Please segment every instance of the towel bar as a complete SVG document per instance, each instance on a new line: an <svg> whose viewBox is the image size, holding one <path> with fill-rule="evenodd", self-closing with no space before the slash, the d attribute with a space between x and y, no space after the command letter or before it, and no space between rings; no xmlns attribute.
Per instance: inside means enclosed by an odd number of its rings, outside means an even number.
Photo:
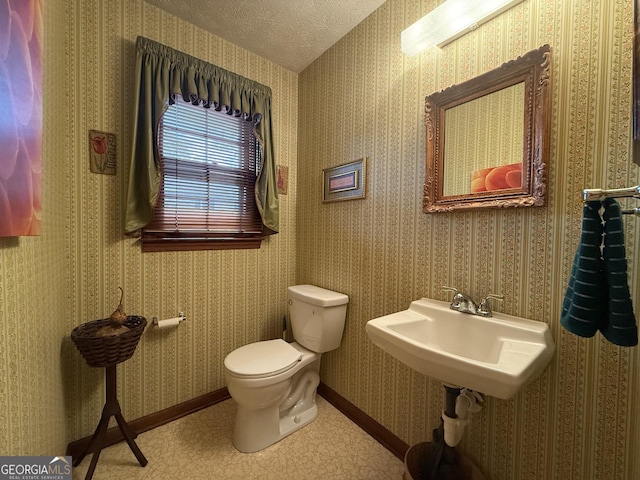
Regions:
<svg viewBox="0 0 640 480"><path fill-rule="evenodd" d="M626 214L638 216L640 216L640 207L635 207L637 208L621 210L622 215Z"/></svg>
<svg viewBox="0 0 640 480"><path fill-rule="evenodd" d="M614 189L604 190L606 189L583 189L583 202L592 201L601 201L607 198L614 198L631 197L640 198L640 185L634 187Z"/></svg>

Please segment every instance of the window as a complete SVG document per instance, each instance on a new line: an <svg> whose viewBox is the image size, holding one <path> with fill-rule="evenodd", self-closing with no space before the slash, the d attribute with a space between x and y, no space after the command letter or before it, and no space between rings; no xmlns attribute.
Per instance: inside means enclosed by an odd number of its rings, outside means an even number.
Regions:
<svg viewBox="0 0 640 480"><path fill-rule="evenodd" d="M135 81L133 87L135 113L124 225L126 235L142 235L142 251L173 249L226 248L259 248L261 239L279 232L279 200L277 190L276 165L271 109L272 93L269 87L143 37L138 37L136 43ZM162 130L177 130L176 137L181 140L184 135L200 131L198 138L204 139L200 145L206 153L193 156L191 150L196 150L196 144L186 141L174 148L168 146L166 162L159 157L158 128L167 109L167 99L173 99L177 93L186 99L206 99L209 105L220 105L224 111L242 112L243 119L233 121L246 127L241 135L255 146L254 164L259 166L255 182L255 168L251 169L253 185L245 184L243 192L239 185L242 180L237 174L242 169L226 165L218 159L209 160L215 137L227 127L234 117L178 102L165 121L178 109L181 113L174 126ZM174 185L174 205L165 207L162 188L163 164L173 158L175 175L179 182ZM233 209L224 208L216 191L222 183L237 186L233 197L240 198L243 194L246 200L239 200ZM206 222L202 223L204 203L186 198L196 184L207 185L207 206L213 205ZM254 226L248 227L243 214L256 211L246 203L252 201L249 191L254 192L262 224L260 233L256 233ZM199 220L184 225L171 216L170 210L186 211L187 215ZM224 118L224 128L216 130L213 118ZM249 118L253 120L253 133L259 142L259 148L249 133L251 129ZM228 138L229 143L221 149L227 155L233 142ZM235 224L233 230L223 223L231 218ZM228 213L216 217L216 211ZM163 203L157 208L159 197ZM230 182L231 172L236 174ZM242 155L252 155L248 150Z"/></svg>
<svg viewBox="0 0 640 480"><path fill-rule="evenodd" d="M158 150L161 162L162 180L152 220L142 231L143 251L190 250L244 248L259 248L262 238L262 223L255 199L255 185L260 163L260 145L253 133L254 121L247 121L244 115L238 116L182 101L178 95L176 103L171 104L161 119L158 131Z"/></svg>

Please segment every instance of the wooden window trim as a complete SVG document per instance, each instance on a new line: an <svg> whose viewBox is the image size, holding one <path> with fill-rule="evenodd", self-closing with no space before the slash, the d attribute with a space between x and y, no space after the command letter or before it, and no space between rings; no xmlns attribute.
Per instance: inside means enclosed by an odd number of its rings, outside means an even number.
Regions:
<svg viewBox="0 0 640 480"><path fill-rule="evenodd" d="M183 238L185 237L171 238L167 237L161 238L145 237L143 234L142 241L142 246L143 252L185 251L216 250L245 249L259 249L264 236L242 238L238 237L230 238Z"/></svg>

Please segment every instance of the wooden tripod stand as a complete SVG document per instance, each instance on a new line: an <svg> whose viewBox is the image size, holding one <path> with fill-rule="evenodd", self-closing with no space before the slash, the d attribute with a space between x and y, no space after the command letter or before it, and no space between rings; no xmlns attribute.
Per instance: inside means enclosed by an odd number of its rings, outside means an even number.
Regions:
<svg viewBox="0 0 640 480"><path fill-rule="evenodd" d="M139 463L142 467L146 466L148 462L134 440L138 435L127 423L121 413L121 408L116 395L117 391L116 378L116 365L113 365L105 367L106 375L106 400L100 421L85 451L76 459L72 462L74 467L79 465L87 454L93 452L93 454L89 468L84 480L91 480L103 447L110 418L114 415L120 430Z"/></svg>

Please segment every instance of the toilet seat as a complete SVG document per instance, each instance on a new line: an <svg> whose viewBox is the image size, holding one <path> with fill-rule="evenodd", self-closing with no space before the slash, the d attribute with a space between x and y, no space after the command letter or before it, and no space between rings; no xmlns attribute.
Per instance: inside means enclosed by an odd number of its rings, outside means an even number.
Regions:
<svg viewBox="0 0 640 480"><path fill-rule="evenodd" d="M303 358L303 353L281 339L257 342L243 346L233 351L227 355L224 361L224 365L228 372L234 376L244 378L264 378L282 373L294 367Z"/></svg>

